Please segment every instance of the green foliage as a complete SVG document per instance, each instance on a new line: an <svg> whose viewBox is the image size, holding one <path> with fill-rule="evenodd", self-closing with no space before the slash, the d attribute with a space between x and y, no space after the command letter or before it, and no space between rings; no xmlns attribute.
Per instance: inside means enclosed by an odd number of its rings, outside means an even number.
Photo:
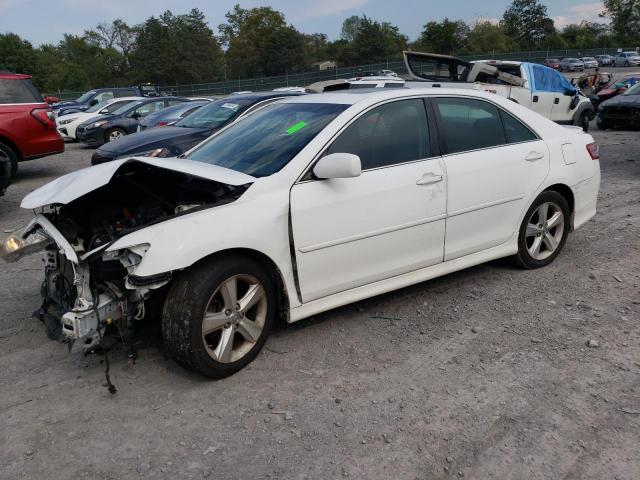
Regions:
<svg viewBox="0 0 640 480"><path fill-rule="evenodd" d="M602 14L611 18L611 29L615 39L621 44L627 46L640 43L640 0L604 0L604 6L605 10Z"/></svg>
<svg viewBox="0 0 640 480"><path fill-rule="evenodd" d="M105 86L123 86L146 82L168 85L196 83L293 73L310 69L314 62L333 60L341 67L377 63L399 59L402 50L407 50L408 39L395 25L354 14L343 21L339 40L329 41L324 33L303 34L288 23L282 13L270 7L245 9L237 5L226 14L226 22L220 25L216 37L200 10L194 8L187 14L176 15L169 11L133 27L120 19L100 24L80 35L65 35L58 44L45 44L36 48L14 33L0 34L0 69L32 74L36 85L45 92L71 90L76 91ZM640 0L604 0L604 17L610 18L610 24L586 22L566 26L562 31L557 31L547 13L546 7L537 0L512 0L499 23L478 22L470 26L461 20L426 21L418 39L411 45L412 49L443 54L486 54L533 50L581 49L640 45Z"/></svg>
<svg viewBox="0 0 640 480"><path fill-rule="evenodd" d="M468 41L469 29L468 25L462 20L457 20L453 21L446 18L441 22L431 21L424 25L424 28L415 46L417 48L424 49L435 53L448 54L454 54L463 50L466 46Z"/></svg>
<svg viewBox="0 0 640 480"><path fill-rule="evenodd" d="M514 0L504 13L501 21L501 25L508 36L513 39L524 49L531 50L541 48L545 37L555 32L553 21L547 14L547 7L539 3L539 0Z"/></svg>

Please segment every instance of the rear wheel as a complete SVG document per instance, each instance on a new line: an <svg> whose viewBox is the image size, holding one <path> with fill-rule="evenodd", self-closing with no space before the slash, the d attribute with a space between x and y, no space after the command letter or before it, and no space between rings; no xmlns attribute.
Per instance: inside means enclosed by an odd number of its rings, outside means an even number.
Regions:
<svg viewBox="0 0 640 480"><path fill-rule="evenodd" d="M582 127L584 132L588 132L589 128L590 120L590 116L589 112L586 111L581 113L579 118L578 121L578 126Z"/></svg>
<svg viewBox="0 0 640 480"><path fill-rule="evenodd" d="M13 177L17 174L18 168L18 158L16 154L11 147L4 143L0 141L0 150L10 159L11 165L11 176Z"/></svg>
<svg viewBox="0 0 640 480"><path fill-rule="evenodd" d="M237 372L253 360L263 347L273 323L277 308L275 284L273 277L261 264L253 259L234 255L213 259L183 273L173 285L166 300L163 315L163 338L170 353L177 362L210 378L223 378Z"/></svg>
<svg viewBox="0 0 640 480"><path fill-rule="evenodd" d="M106 142L113 141L117 140L127 135L127 133L124 129L118 128L117 127L108 130L105 135L105 140Z"/></svg>
<svg viewBox="0 0 640 480"><path fill-rule="evenodd" d="M539 195L527 212L519 230L518 243L518 252L515 258L517 263L521 266L528 269L539 268L550 264L558 255L566 242L570 228L570 213L568 204L565 198L555 191L546 191Z"/></svg>

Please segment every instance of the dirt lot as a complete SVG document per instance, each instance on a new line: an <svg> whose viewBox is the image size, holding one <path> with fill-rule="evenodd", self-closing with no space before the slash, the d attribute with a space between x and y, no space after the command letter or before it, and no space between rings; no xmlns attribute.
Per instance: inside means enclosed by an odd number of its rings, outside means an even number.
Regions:
<svg viewBox="0 0 640 480"><path fill-rule="evenodd" d="M112 397L104 386L104 359L68 354L64 345L47 340L42 325L30 315L38 306L42 264L37 255L0 269L0 477L10 479L214 478L219 479L280 478L284 479L349 478L639 479L640 467L640 133L594 131L593 135L601 145L602 186L597 217L571 236L562 254L549 268L532 271L517 270L507 261L498 261L326 313L275 332L256 361L239 374L222 381L209 381L187 372L165 357L156 336L139 346L139 363L129 368L122 348L112 352L112 378L119 391ZM23 195L57 176L88 164L91 150L69 143L65 154L22 164L18 180L0 200L0 230L20 227L32 214L17 207Z"/></svg>

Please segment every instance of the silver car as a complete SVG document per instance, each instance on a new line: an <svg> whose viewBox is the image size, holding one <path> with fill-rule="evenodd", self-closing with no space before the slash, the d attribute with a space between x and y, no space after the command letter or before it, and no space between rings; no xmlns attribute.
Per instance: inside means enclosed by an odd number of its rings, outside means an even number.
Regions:
<svg viewBox="0 0 640 480"><path fill-rule="evenodd" d="M640 66L640 56L637 52L633 51L628 51L626 52L622 52L614 57L614 66L619 67Z"/></svg>
<svg viewBox="0 0 640 480"><path fill-rule="evenodd" d="M583 61L578 58L564 58L560 63L560 71L583 71L585 67Z"/></svg>
<svg viewBox="0 0 640 480"><path fill-rule="evenodd" d="M599 65L597 60L593 57L583 57L581 60L583 63L585 69L590 68L597 68Z"/></svg>
<svg viewBox="0 0 640 480"><path fill-rule="evenodd" d="M610 55L596 55L595 58L600 66L608 66L613 65L614 61L614 58Z"/></svg>

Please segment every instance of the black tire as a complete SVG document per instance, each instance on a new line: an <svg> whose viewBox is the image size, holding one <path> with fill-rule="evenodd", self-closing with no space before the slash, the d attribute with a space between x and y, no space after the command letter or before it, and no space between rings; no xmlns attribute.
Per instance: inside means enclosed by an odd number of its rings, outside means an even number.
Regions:
<svg viewBox="0 0 640 480"><path fill-rule="evenodd" d="M580 114L577 125L582 127L584 132L588 132L590 123L590 113L587 111L585 111Z"/></svg>
<svg viewBox="0 0 640 480"><path fill-rule="evenodd" d="M13 178L17 174L18 168L18 156L11 147L4 143L0 141L0 149L7 155L11 162L11 175Z"/></svg>
<svg viewBox="0 0 640 480"><path fill-rule="evenodd" d="M629 67L630 65L628 61L626 61L624 65L624 67Z"/></svg>
<svg viewBox="0 0 640 480"><path fill-rule="evenodd" d="M598 119L596 122L599 129L601 130L605 130L610 128L610 125L606 122Z"/></svg>
<svg viewBox="0 0 640 480"><path fill-rule="evenodd" d="M118 127L113 127L115 128L111 128L105 132L105 139L104 137L105 143L106 143L113 140L109 140L112 134L117 132L121 134L121 136L126 136L127 132L123 129Z"/></svg>
<svg viewBox="0 0 640 480"><path fill-rule="evenodd" d="M179 364L210 378L219 379L232 375L250 363L258 354L265 343L277 313L277 305L276 282L272 273L267 271L259 262L251 258L237 255L231 255L214 258L201 263L183 272L174 282L165 301L162 318L162 329L163 339L169 353ZM209 353L210 348L205 343L202 331L202 325L205 311L216 290L228 279L237 275L250 275L261 283L266 294L267 307L263 327L255 344L238 360L226 363L215 360Z"/></svg>
<svg viewBox="0 0 640 480"><path fill-rule="evenodd" d="M523 220L519 230L518 239L518 252L514 258L517 264L523 268L532 269L543 267L549 264L558 256L565 244L569 233L571 222L570 218L571 214L567 201L562 195L554 191L545 191L539 195L528 210ZM541 204L551 202L559 207L563 214L564 219L563 226L562 237L553 253L547 257L541 260L534 258L530 253L528 249L526 232L529 220Z"/></svg>

